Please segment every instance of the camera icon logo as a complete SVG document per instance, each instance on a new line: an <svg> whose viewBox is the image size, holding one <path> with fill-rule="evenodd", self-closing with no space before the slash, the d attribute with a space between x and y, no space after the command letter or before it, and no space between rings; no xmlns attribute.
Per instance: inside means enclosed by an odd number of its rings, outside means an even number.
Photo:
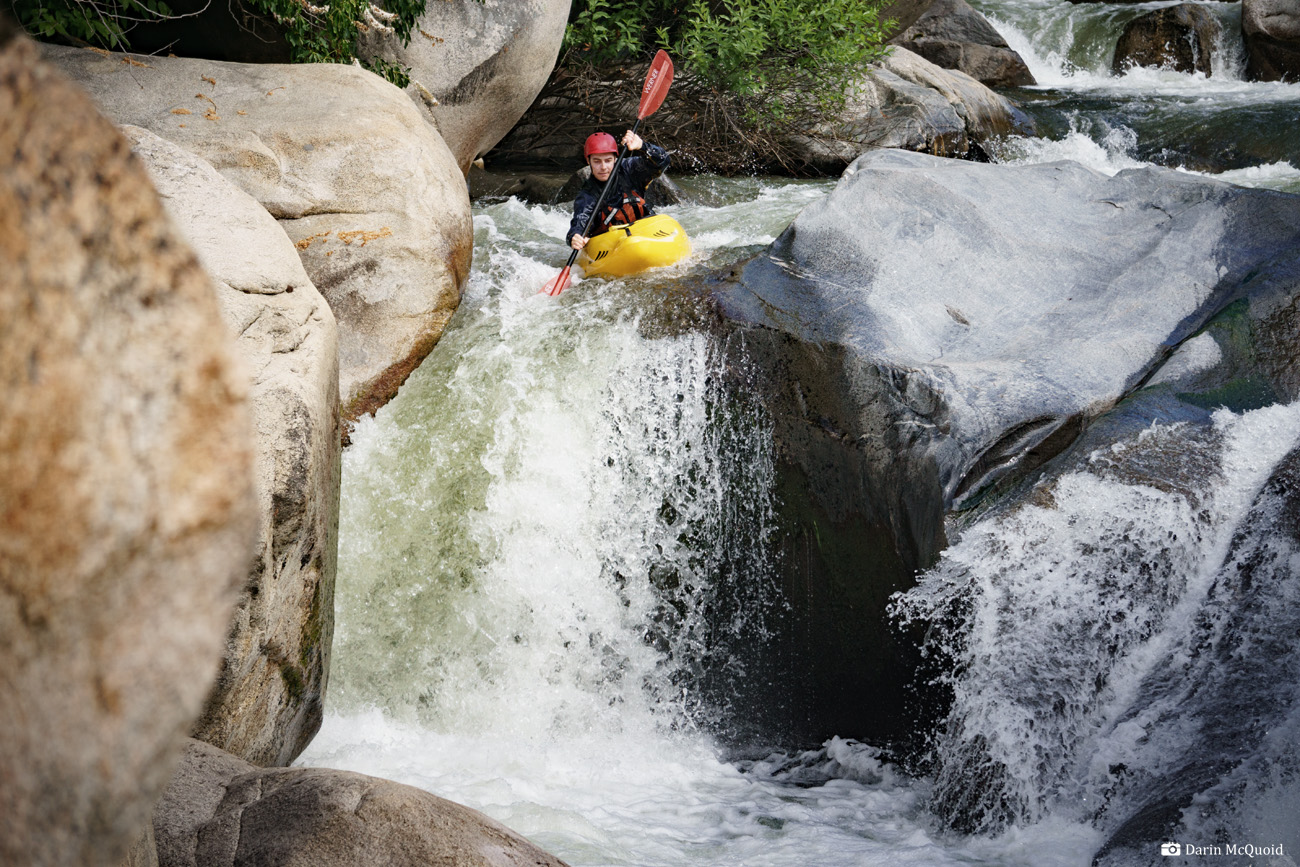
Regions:
<svg viewBox="0 0 1300 867"><path fill-rule="evenodd" d="M1180 856L1182 853L1182 847L1180 843L1174 843L1162 843L1160 847L1160 854L1163 856Z"/></svg>

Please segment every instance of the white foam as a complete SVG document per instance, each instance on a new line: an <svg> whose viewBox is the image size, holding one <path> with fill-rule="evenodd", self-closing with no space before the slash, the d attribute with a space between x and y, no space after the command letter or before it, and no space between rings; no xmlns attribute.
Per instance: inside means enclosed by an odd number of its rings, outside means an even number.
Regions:
<svg viewBox="0 0 1300 867"><path fill-rule="evenodd" d="M1160 775L1166 770L1151 763L1179 758L1177 746L1155 757L1145 745L1158 723L1163 745L1191 744L1202 722L1176 714L1178 697L1198 684L1181 684L1166 700L1130 717L1150 673L1189 653L1187 638L1236 532L1273 468L1300 437L1300 404L1268 407L1240 415L1220 410L1210 431L1186 424L1155 425L1134 438L1093 455L1090 469L1066 475L1042 492L1047 505L1026 505L1011 514L979 522L945 553L940 565L899 601L900 614L935 618L960 609L969 626L945 639L957 665L950 731L961 733L942 746L945 788L968 786L979 755L1006 771L1004 779L978 795L992 805L1009 805L1014 826L1087 820L1113 783L1110 769L1122 765ZM1142 477L1142 467L1153 460L1166 466L1154 484Z"/></svg>

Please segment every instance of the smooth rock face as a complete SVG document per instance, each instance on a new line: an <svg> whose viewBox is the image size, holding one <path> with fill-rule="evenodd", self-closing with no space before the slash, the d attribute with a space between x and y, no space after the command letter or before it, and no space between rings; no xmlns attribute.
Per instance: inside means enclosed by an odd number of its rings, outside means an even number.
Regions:
<svg viewBox="0 0 1300 867"><path fill-rule="evenodd" d="M1222 29L1217 18L1202 5L1182 4L1150 12L1129 22L1121 33L1113 55L1112 70L1118 74L1134 66L1166 68L1185 73L1199 72L1207 76L1211 74L1211 54Z"/></svg>
<svg viewBox="0 0 1300 867"><path fill-rule="evenodd" d="M934 0L904 31L890 40L943 68L959 70L990 87L1011 87L1033 85L1036 81L1022 58L1013 50L984 16L963 0Z"/></svg>
<svg viewBox="0 0 1300 867"><path fill-rule="evenodd" d="M1242 29L1247 55L1247 78L1259 81L1300 81L1300 0L1242 0Z"/></svg>
<svg viewBox="0 0 1300 867"><path fill-rule="evenodd" d="M332 633L341 451L338 408L337 331L333 314L306 274L293 244L266 210L195 155L136 126L123 128L137 155L144 160L168 210L216 283L223 317L238 336L238 348L252 374L252 407L257 439L257 475L261 514L260 551L232 625L221 675L194 735L248 760L265 765L286 765L303 750L320 725Z"/></svg>
<svg viewBox="0 0 1300 867"><path fill-rule="evenodd" d="M944 546L943 513L972 506L1062 452L1085 427L1162 364L1170 351L1242 296L1284 307L1300 285L1300 196L1246 189L1156 168L1121 172L1112 179L1071 162L1022 167L983 165L897 151L877 151L855 161L831 196L806 208L766 254L751 261L720 300L732 319L747 324L747 347L773 371L769 393L779 446L789 492L815 491L787 508L811 513L823 536L804 553L811 558L802 597L827 622L809 632L812 650L839 641L821 656L827 684L861 683L839 694L850 703L855 691L870 694L867 670L885 656L866 658L872 634L885 631L882 596L911 580L912 569L930 564ZM876 537L882 556L865 572L831 562L827 538L842 531L845 538ZM1269 331L1288 334L1285 316L1274 313ZM836 610L854 592L865 598L857 606ZM1277 383L1295 374L1278 368Z"/></svg>
<svg viewBox="0 0 1300 867"><path fill-rule="evenodd" d="M273 864L289 867L339 867L362 864L420 867L443 864L470 867L562 867L563 863L485 815L410 786L349 772L318 768L258 769L199 742L190 742L175 778L159 803L154 822L161 867L233 867L238 864Z"/></svg>
<svg viewBox="0 0 1300 867"><path fill-rule="evenodd" d="M1110 178L1070 162L1021 167L953 163L899 151L878 151L857 160L830 197L805 209L769 252L747 266L742 283L748 291L732 293L750 311L757 299L801 323L795 333L803 340L831 341L900 369L951 404L949 426L934 444L942 467L944 503L953 505L1000 474L987 451L1007 433L1039 418L1037 441L1072 415L1095 414L1164 360L1167 351L1236 296L1247 273L1281 255L1300 229L1269 222L1288 219L1300 198L1243 188L1155 168L1124 171ZM1267 271L1250 285L1286 279L1289 269ZM1262 259L1246 265L1229 241ZM1245 243L1257 226L1267 234ZM770 324L775 312L755 320Z"/></svg>
<svg viewBox="0 0 1300 867"><path fill-rule="evenodd" d="M133 58L51 46L44 49L48 57L89 91L109 117L119 123L140 126L199 155L268 210L298 247L307 274L329 303L339 323L340 390L344 419L354 419L383 405L433 347L457 305L472 251L472 230L465 181L445 145L401 91L366 70L340 65L246 65L177 58Z"/></svg>
<svg viewBox="0 0 1300 867"><path fill-rule="evenodd" d="M966 157L978 142L1013 131L1023 122L1014 107L1004 98L962 72L944 69L906 49L895 45L888 57L864 76L860 89L851 95L841 116L818 127L817 136L799 139L805 161L825 171L839 171L867 151L878 148L896 148L926 152L941 156Z"/></svg>
<svg viewBox="0 0 1300 867"><path fill-rule="evenodd" d="M394 35L372 30L361 37L360 52L366 58L378 57L410 69L411 83L408 90L413 100L430 114L464 174L474 159L483 155L505 136L533 102L555 65L567 23L572 0L443 0L427 3L406 46Z"/></svg>
<svg viewBox="0 0 1300 867"><path fill-rule="evenodd" d="M199 712L218 667L229 617L252 558L256 519L246 373L233 351L233 339L220 320L212 284L172 223L127 143L86 96L40 60L38 49L0 17L0 390L7 404L0 414L0 672L0 864L116 865L141 838L154 801L171 774L182 736Z"/></svg>

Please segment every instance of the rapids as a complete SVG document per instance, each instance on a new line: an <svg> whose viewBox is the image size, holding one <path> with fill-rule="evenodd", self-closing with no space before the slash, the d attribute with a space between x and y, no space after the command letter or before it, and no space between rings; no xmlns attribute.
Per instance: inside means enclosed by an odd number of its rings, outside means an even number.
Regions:
<svg viewBox="0 0 1300 867"><path fill-rule="evenodd" d="M935 772L912 776L848 731L822 745L774 743L767 753L731 754L717 726L728 692L701 669L727 670L729 641L760 642L782 607L775 578L771 439L762 410L744 399L745 372L719 352L695 299L708 275L758 252L834 182L679 178L694 203L672 208L696 247L686 262L638 279L576 282L558 301L536 293L565 261L566 208L486 200L475 207L475 262L464 300L442 341L389 406L357 425L344 461L336 631L326 724L300 762L387 776L485 811L574 865L1042 865L1087 865L1113 829L1106 821L1128 795L1114 768L1153 778L1198 735L1177 713L1190 685L1152 692L1152 681L1194 677L1211 691L1237 688L1197 660L1198 627L1231 619L1217 576L1239 529L1258 519L1258 494L1275 465L1296 443L1300 409L1286 406L1217 416L1212 430L1159 425L1116 453L1095 455L1053 486L1054 509L1033 506L974 522L918 587L894 604L900 620L935 622L932 651L953 661L954 713L935 743ZM1158 6L1073 5L1055 0L986 0L977 4L1028 62L1041 85L1016 91L1042 135L998 143L993 156L1004 163L1074 159L1108 174L1152 161L1248 185L1300 192L1300 86L1244 83L1232 4L1211 4L1228 25L1210 78L1146 70L1111 77L1108 57L1123 20ZM1294 678L1248 762L1220 783L1236 794L1185 820L1186 842L1232 839L1300 851ZM1186 462L1185 484L1155 484L1141 472L1150 462ZM1266 607L1287 604L1295 565L1283 569ZM1278 673L1300 670L1294 651L1272 651Z"/></svg>

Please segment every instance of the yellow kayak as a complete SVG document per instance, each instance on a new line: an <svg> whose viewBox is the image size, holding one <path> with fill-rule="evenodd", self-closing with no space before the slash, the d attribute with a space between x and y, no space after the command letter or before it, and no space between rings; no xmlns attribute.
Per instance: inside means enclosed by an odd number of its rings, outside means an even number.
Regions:
<svg viewBox="0 0 1300 867"><path fill-rule="evenodd" d="M653 215L630 224L612 226L609 231L593 237L579 255L578 260L585 276L623 277L656 267L670 265L682 259L691 252L690 241L681 225L667 215Z"/></svg>

